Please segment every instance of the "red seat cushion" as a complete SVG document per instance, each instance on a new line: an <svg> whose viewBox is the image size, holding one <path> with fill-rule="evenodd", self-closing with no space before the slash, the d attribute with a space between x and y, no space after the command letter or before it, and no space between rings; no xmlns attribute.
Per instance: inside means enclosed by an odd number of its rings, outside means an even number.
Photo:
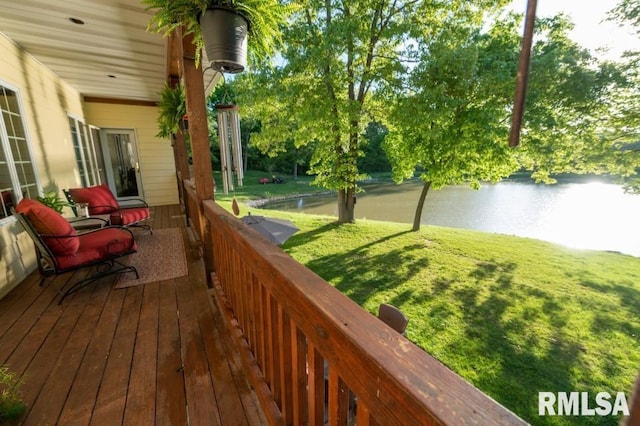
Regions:
<svg viewBox="0 0 640 426"><path fill-rule="evenodd" d="M87 203L89 207L89 214L92 215L108 214L118 210L119 206L116 199L106 184L102 184L100 185L83 188L71 188L68 190L71 197L75 203Z"/></svg>
<svg viewBox="0 0 640 426"><path fill-rule="evenodd" d="M61 270L72 269L79 265L110 259L136 250L136 244L131 234L116 228L104 228L88 233L78 235L79 245L79 249L75 255L61 256L56 259Z"/></svg>
<svg viewBox="0 0 640 426"><path fill-rule="evenodd" d="M66 255L71 256L75 254L78 250L80 243L79 239L75 237L76 232L69 222L53 209L33 199L24 198L16 207L16 211L25 215L35 229L38 234L53 236L70 236L70 238L50 238L42 237L43 241L49 248L54 255Z"/></svg>
<svg viewBox="0 0 640 426"><path fill-rule="evenodd" d="M149 207L133 207L131 208L123 208L117 213L112 214L110 220L112 225L117 225L126 226L134 224L149 218Z"/></svg>

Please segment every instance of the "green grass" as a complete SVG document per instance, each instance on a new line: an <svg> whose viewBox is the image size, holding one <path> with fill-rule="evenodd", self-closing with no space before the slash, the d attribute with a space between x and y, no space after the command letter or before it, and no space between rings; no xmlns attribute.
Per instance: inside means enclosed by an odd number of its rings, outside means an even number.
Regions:
<svg viewBox="0 0 640 426"><path fill-rule="evenodd" d="M310 185L314 178L310 176L300 176L295 179L292 177L279 174L274 175L284 178L285 182L281 184L273 184L275 183L262 184L258 183L260 178L266 178L271 179L273 174L268 172L254 171L245 171L244 184L242 187L236 187L234 191L229 191L228 196L223 194L221 174L218 172L214 172L214 178L217 186L216 201L229 201L235 197L238 200L245 200L268 199L297 194L304 194L325 192L328 190L316 186Z"/></svg>
<svg viewBox="0 0 640 426"><path fill-rule="evenodd" d="M282 248L370 312L375 313L380 302L392 303L402 309L410 319L407 337L470 382L529 422L536 425L617 425L619 417L538 417L538 392L589 392L593 401L597 392L625 392L629 396L640 362L640 259L615 253L573 250L537 240L465 230L426 226L416 233L409 231L411 225L361 220L354 224L336 226L334 218L272 211L268 215L291 219L300 229ZM250 210L243 205L241 215ZM250 209L254 215L260 210Z"/></svg>

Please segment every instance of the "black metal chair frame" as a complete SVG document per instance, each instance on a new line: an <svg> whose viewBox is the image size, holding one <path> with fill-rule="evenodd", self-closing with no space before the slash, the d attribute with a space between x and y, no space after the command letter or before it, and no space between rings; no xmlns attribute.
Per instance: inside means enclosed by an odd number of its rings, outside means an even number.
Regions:
<svg viewBox="0 0 640 426"><path fill-rule="evenodd" d="M101 278L111 275L130 272L135 273L136 279L140 278L137 269L133 266L126 265L117 259L136 252L133 248L134 241L133 234L128 228L119 226L110 226L84 232L76 235L66 236L54 236L39 234L25 215L12 209L14 215L34 242L39 271L42 276L40 283L41 287L47 278L55 274L55 276L74 271L95 266L96 270L93 274L76 282L63 292L63 291L73 276L71 274L65 283L58 291L61 297L58 303L60 305L67 296L77 291ZM102 231L108 228L116 228L129 233L131 236L131 245L126 249L113 254L110 258L83 263L66 268L61 268L58 263L55 256L42 238L61 238L68 239Z"/></svg>

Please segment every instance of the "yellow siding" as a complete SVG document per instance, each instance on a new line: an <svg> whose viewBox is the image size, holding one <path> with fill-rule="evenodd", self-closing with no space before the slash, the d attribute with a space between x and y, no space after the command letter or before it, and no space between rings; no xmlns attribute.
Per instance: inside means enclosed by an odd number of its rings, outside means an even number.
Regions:
<svg viewBox="0 0 640 426"><path fill-rule="evenodd" d="M77 185L79 181L79 174L76 167L74 150L69 127L67 113L82 118L82 104L80 94L70 86L0 33L0 82L18 92L21 103L21 108L41 187L46 188L52 186L61 189ZM28 236L13 218L0 219L0 299L36 268L35 254L32 243Z"/></svg>
<svg viewBox="0 0 640 426"><path fill-rule="evenodd" d="M28 131L28 136L42 187L55 186L60 189L78 185L79 178L67 114L82 117L82 101L79 93L49 70L19 48L4 36L0 34L0 81L17 90L22 101L22 111Z"/></svg>
<svg viewBox="0 0 640 426"><path fill-rule="evenodd" d="M169 140L157 138L156 135L158 131L156 122L158 111L156 107L117 104L93 102L88 102L84 104L87 122L102 128L127 129L134 129L136 134L140 159L142 182L146 201L151 205L157 205L178 204L178 198L173 151Z"/></svg>
<svg viewBox="0 0 640 426"><path fill-rule="evenodd" d="M26 232L23 232L19 223L11 218L5 219L0 227L0 299L13 288L29 274L36 266L35 252L33 244Z"/></svg>

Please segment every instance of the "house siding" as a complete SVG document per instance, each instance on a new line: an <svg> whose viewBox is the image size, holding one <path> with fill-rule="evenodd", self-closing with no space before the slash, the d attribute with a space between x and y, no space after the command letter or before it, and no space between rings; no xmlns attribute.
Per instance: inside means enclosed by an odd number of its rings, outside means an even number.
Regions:
<svg viewBox="0 0 640 426"><path fill-rule="evenodd" d="M30 273L35 269L36 265L35 253L32 241L26 233L22 231L20 224L12 218L6 219L0 230L0 299L3 297Z"/></svg>
<svg viewBox="0 0 640 426"><path fill-rule="evenodd" d="M158 130L156 122L158 114L158 107L94 102L87 102L84 104L86 121L101 128L134 129L136 133L143 188L146 201L151 205L166 205L178 203L178 197L173 150L169 140L156 137Z"/></svg>
<svg viewBox="0 0 640 426"><path fill-rule="evenodd" d="M0 82L18 93L21 104L21 111L37 174L40 188L47 190L54 189L59 190L79 183L79 175L76 164L67 115L82 116L82 102L80 94L69 85L2 34L0 32ZM37 267L33 243L13 217L0 219L0 299Z"/></svg>

